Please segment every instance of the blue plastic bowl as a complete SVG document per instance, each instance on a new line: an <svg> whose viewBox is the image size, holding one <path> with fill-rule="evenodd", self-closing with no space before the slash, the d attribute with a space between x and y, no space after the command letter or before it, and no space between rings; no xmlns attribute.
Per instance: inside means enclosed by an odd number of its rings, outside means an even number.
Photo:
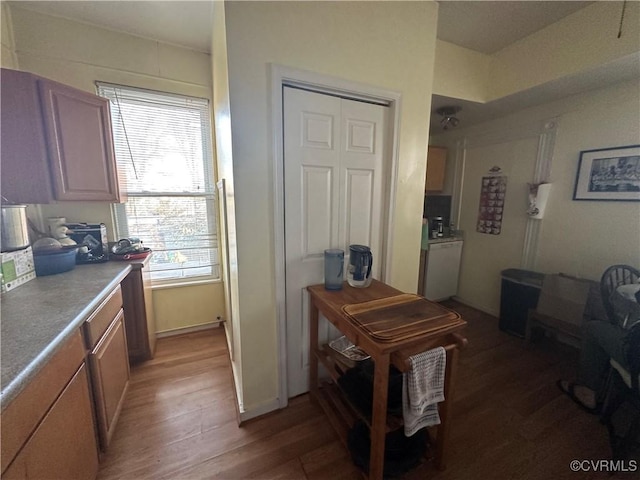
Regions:
<svg viewBox="0 0 640 480"><path fill-rule="evenodd" d="M50 253L38 255L34 254L34 263L36 275L41 276L51 275L61 273L72 270L76 264L76 249L71 249L56 253Z"/></svg>

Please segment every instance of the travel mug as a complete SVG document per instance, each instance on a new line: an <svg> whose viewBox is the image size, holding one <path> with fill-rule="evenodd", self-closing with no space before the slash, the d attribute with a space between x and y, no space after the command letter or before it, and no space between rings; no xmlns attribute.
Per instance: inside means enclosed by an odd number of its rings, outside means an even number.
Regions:
<svg viewBox="0 0 640 480"><path fill-rule="evenodd" d="M324 273L325 289L330 290L342 290L343 278L344 251L340 249L328 249L324 251Z"/></svg>

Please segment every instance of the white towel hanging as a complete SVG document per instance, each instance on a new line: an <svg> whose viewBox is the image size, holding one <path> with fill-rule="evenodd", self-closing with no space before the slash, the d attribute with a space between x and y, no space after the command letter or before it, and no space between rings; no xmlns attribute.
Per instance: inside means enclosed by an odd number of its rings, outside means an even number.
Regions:
<svg viewBox="0 0 640 480"><path fill-rule="evenodd" d="M446 363L446 351L442 346L410 357L411 370L403 374L403 411L405 436L410 436L423 427L440 424L437 403L444 400L444 383Z"/></svg>

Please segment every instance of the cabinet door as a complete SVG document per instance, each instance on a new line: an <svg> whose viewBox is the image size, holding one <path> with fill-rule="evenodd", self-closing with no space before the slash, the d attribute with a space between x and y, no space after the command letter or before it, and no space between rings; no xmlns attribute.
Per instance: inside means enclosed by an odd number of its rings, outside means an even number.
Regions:
<svg viewBox="0 0 640 480"><path fill-rule="evenodd" d="M129 368L126 339L123 321L124 314L121 309L117 316L94 350L89 355L93 388L101 447L106 450L116 425L122 406L129 382Z"/></svg>
<svg viewBox="0 0 640 480"><path fill-rule="evenodd" d="M427 191L442 191L444 187L445 171L446 165L447 149L443 147L439 147L429 146L428 148L427 171L425 189Z"/></svg>
<svg viewBox="0 0 640 480"><path fill-rule="evenodd" d="M43 124L36 77L29 73L6 69L0 71L0 83L2 108L0 108L1 120L0 126L1 136L0 174L2 195L12 203L30 203L39 204L50 203L53 198Z"/></svg>
<svg viewBox="0 0 640 480"><path fill-rule="evenodd" d="M80 368L12 463L3 475L3 479L65 479L92 480L96 477L98 469L98 453L90 400L88 380L85 366L83 363Z"/></svg>
<svg viewBox="0 0 640 480"><path fill-rule="evenodd" d="M454 241L430 245L426 259L426 267L424 293L425 298L434 301L440 301L451 297L457 294L460 264L463 241Z"/></svg>
<svg viewBox="0 0 640 480"><path fill-rule="evenodd" d="M74 201L120 201L118 180L114 154L109 105L108 100L71 87L47 80L41 78L39 82L40 96L47 139L52 179L56 199Z"/></svg>

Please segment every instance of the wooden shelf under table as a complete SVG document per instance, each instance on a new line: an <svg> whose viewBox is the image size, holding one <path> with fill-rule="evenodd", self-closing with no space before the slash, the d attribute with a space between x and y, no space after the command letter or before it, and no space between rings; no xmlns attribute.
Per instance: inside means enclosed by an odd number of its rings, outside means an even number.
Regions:
<svg viewBox="0 0 640 480"><path fill-rule="evenodd" d="M329 398L334 406L333 410L326 415L338 414L346 425L351 428L358 419L362 421L371 429L371 420L365 413L360 411L357 406L353 405L346 394L338 384L339 377L347 371L333 359L331 355L327 353L325 348L315 350L315 354L318 359L329 372L332 383L325 381L321 382L320 387L316 393L320 396L324 395ZM402 427L403 423L402 418L388 413L385 432L388 433ZM326 413L327 409L321 404ZM328 350L328 345L325 345Z"/></svg>
<svg viewBox="0 0 640 480"><path fill-rule="evenodd" d="M382 317L388 329L374 331L344 312L344 308L360 304L356 310L365 312L369 321L371 311L366 311L365 305L398 305L397 298L403 293L375 279L370 287L361 289L351 287L345 282L341 291L326 291L323 284L307 287L310 294L310 355L309 384L312 395L325 411L330 421L345 444L351 421L349 415L353 409L343 397L336 385L318 387L318 364L323 363L336 383L339 374L335 367L336 362L320 349L318 343L318 320L320 312L353 343L367 352L375 363L373 410L370 424L371 440L370 479L381 480L383 476L385 435L388 430L387 417L388 373L392 362L400 371L407 371L409 367L408 360L409 356L440 346L445 347L447 354L445 381L445 400L439 404L441 423L437 428L436 467L445 469L445 450L450 424L453 389L457 364L458 351L466 345L466 339L458 334L467 324L456 312L421 298L417 303L422 313L429 312L429 317L433 315L434 323L424 317L414 324L421 326L411 330L408 322L416 318L409 311L405 316L399 315L390 323L388 317ZM395 330L403 333L396 339L389 333ZM386 335L387 341L381 341L382 336L377 334Z"/></svg>

